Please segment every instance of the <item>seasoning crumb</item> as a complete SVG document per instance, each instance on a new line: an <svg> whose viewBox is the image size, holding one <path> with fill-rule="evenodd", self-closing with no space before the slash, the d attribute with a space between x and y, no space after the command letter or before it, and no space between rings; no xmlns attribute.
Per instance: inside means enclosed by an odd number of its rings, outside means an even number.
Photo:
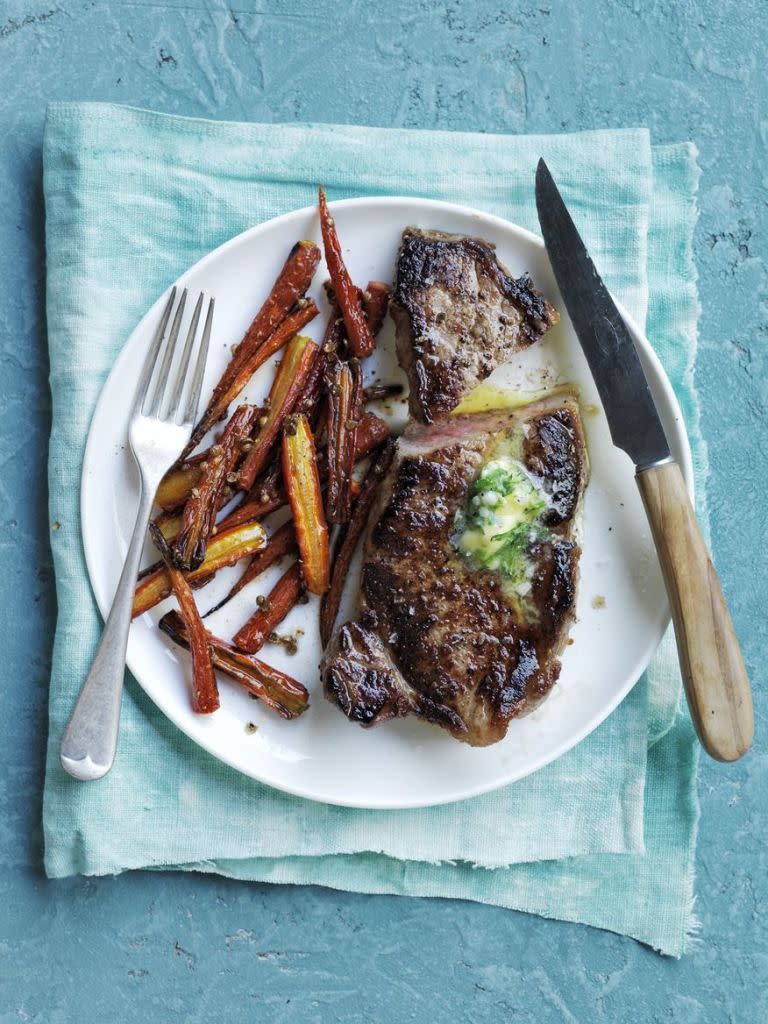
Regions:
<svg viewBox="0 0 768 1024"><path fill-rule="evenodd" d="M606 605L606 601L604 596L600 595L595 595L592 600L592 607L596 609L603 609Z"/></svg>
<svg viewBox="0 0 768 1024"><path fill-rule="evenodd" d="M569 638L567 642L567 646L571 646L575 643L574 642L573 638Z"/></svg>
<svg viewBox="0 0 768 1024"><path fill-rule="evenodd" d="M276 632L271 632L268 637L268 642L281 645L288 655L295 655L298 650L298 640L299 636L304 634L302 630L297 629L293 634L280 634Z"/></svg>
<svg viewBox="0 0 768 1024"><path fill-rule="evenodd" d="M54 531L58 531L61 527L61 525L59 521L54 521L52 524L52 528Z"/></svg>
<svg viewBox="0 0 768 1024"><path fill-rule="evenodd" d="M245 732L248 734L253 734L258 730L258 726L250 721L245 724Z"/></svg>

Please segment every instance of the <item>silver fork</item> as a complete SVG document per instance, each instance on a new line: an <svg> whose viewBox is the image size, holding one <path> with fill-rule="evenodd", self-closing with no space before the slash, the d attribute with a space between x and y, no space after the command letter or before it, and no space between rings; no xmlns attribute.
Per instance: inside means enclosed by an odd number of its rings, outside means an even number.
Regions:
<svg viewBox="0 0 768 1024"><path fill-rule="evenodd" d="M212 325L214 299L210 299L193 375L184 401L185 380L190 363L203 303L203 293L198 298L171 389L171 370L178 341L187 294L186 288L179 301L165 346L163 341L176 297L175 286L170 295L151 343L139 381L129 422L128 439L140 476L139 503L134 530L111 608L97 652L61 741L60 756L62 765L69 774L80 780L96 780L107 773L115 760L125 667L125 660L137 574L155 494L160 481L188 442L196 419Z"/></svg>

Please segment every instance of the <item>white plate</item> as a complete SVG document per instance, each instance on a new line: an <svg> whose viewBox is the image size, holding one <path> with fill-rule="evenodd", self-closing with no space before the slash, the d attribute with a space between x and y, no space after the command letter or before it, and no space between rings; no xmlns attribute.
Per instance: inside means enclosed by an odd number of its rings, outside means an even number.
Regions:
<svg viewBox="0 0 768 1024"><path fill-rule="evenodd" d="M591 732L621 702L645 668L669 620L665 590L628 458L613 447L589 370L558 293L541 240L501 219L451 204L407 198L362 198L332 204L352 278L361 284L372 279L391 280L402 229L409 224L480 236L496 244L500 258L516 276L526 270L562 313L562 323L540 343L494 375L494 382L531 389L547 381L574 382L580 387L592 472L585 502L580 586L573 644L565 650L561 679L547 701L531 716L512 722L505 740L486 749L472 749L441 730L415 720L392 722L369 731L352 724L323 697L318 675L317 599L295 609L279 629L304 631L296 656L269 645L264 658L301 680L311 691L311 708L296 722L283 722L228 681L221 680L221 709L213 716L197 716L189 709L189 658L155 628L170 599L132 625L127 665L151 698L179 728L215 756L252 777L288 792L328 803L374 808L399 808L438 804L469 797L517 780L558 757ZM103 615L108 609L128 544L136 501L136 474L125 440L133 388L163 302L163 295L135 329L117 360L93 416L83 467L81 505L85 553L93 589ZM176 283L216 295L216 314L204 395L208 394L267 292L295 240L320 237L316 212L310 208L290 213L243 233L202 259ZM691 459L680 410L668 380L647 341L629 322L674 452L690 488ZM228 639L254 610L256 594L268 592L280 569L253 583L207 622L214 632ZM386 381L403 379L394 358L393 326L387 323L370 371ZM242 570L222 571L207 589L196 592L203 611L214 604ZM268 364L243 395L256 402L266 394L274 370ZM327 273L321 265L311 294L326 308L321 287ZM320 317L306 331L318 338L324 326Z"/></svg>

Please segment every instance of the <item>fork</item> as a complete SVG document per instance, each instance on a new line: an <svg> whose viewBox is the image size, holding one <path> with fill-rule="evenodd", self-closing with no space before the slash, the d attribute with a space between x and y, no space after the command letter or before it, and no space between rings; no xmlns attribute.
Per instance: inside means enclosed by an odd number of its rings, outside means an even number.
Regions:
<svg viewBox="0 0 768 1024"><path fill-rule="evenodd" d="M175 285L167 301L148 351L139 381L130 416L128 434L129 446L138 467L140 478L139 499L135 525L123 568L98 649L61 741L60 758L63 768L77 780L95 780L105 775L113 765L116 753L126 654L136 579L156 490L163 476L177 459L190 437L197 414L212 326L214 299L210 298L192 379L184 401L185 382L195 343L204 297L201 292L195 307L171 387L172 372L188 290L182 292L164 348L163 342L176 298Z"/></svg>

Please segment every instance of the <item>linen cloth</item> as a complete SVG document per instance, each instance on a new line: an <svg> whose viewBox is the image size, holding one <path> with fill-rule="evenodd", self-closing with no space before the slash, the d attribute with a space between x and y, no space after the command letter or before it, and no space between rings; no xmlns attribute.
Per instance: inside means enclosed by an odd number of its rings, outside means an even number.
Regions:
<svg viewBox="0 0 768 1024"><path fill-rule="evenodd" d="M50 726L44 801L45 867L50 876L109 874L140 867L205 871L269 882L315 883L342 889L465 898L585 923L630 935L667 954L680 955L692 926L693 859L698 811L695 786L697 751L690 722L680 707L680 681L672 639L666 636L647 674L608 720L575 749L533 776L491 794L442 807L403 811L363 811L317 804L274 791L219 763L171 725L129 677L124 700L118 761L105 779L84 786L69 778L58 765L59 739L97 644L102 624L88 582L80 536L79 479L90 417L115 356L146 309L169 283L209 250L254 224L315 201L317 183L324 183L330 199L381 194L417 195L472 205L537 231L533 186L536 160L545 157L608 285L648 333L680 397L694 451L699 516L705 516L703 493L706 465L693 381L697 304L691 249L698 170L692 145L652 147L646 130L601 131L572 135L525 137L319 125L261 125L202 121L105 104L54 104L48 110L44 149L48 325L53 416L49 460L51 534L59 609L50 691Z"/></svg>

